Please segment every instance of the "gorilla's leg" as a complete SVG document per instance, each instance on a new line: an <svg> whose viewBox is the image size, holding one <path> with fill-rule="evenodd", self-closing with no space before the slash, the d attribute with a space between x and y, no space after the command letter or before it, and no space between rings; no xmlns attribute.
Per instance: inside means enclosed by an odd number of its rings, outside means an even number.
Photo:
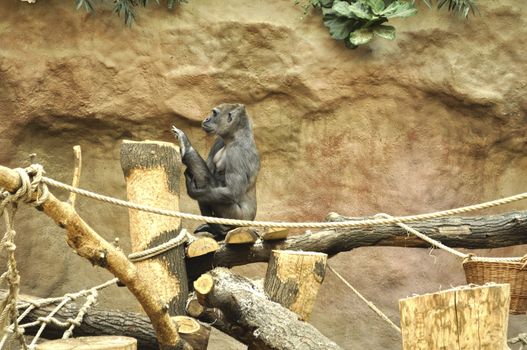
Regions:
<svg viewBox="0 0 527 350"><path fill-rule="evenodd" d="M231 226L230 226L218 224L211 224L207 223L201 225L197 227L194 231L195 234L202 233L207 232L205 233L210 233L213 237L215 239L219 241L224 239L226 234L235 227Z"/></svg>
<svg viewBox="0 0 527 350"><path fill-rule="evenodd" d="M193 147L185 133L174 126L171 129L180 142L180 150L183 162L186 166L185 176L191 179L196 188L202 188L210 186L216 186L216 180L207 165L205 161Z"/></svg>

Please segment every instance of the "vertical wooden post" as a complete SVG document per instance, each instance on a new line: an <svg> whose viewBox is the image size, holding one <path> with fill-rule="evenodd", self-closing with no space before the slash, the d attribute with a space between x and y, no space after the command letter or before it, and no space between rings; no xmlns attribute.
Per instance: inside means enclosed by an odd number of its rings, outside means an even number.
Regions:
<svg viewBox="0 0 527 350"><path fill-rule="evenodd" d="M399 301L401 316L401 327L404 350L464 349L469 350L499 350L508 349L507 342L508 315L510 299L510 288L508 284L494 284L496 285L477 286L473 287L469 286L452 289L440 292L407 298Z"/></svg>
<svg viewBox="0 0 527 350"><path fill-rule="evenodd" d="M151 141L137 142L124 140L121 149L121 166L126 179L128 199L133 202L173 210L179 210L179 183L181 159L178 147L171 143ZM154 257L136 263L139 274L154 276L157 283L155 287L159 298L171 316L185 314L185 304L188 293L188 284L185 263L185 255L184 244L175 248ZM130 209L129 213L131 242L133 252L141 251L161 244L176 236L180 229L181 220L177 218L158 215Z"/></svg>
<svg viewBox="0 0 527 350"><path fill-rule="evenodd" d="M319 288L325 276L325 271L327 259L327 255L323 253L280 250L273 250L270 259L264 283L264 290L269 295L270 299L281 304L299 315L301 320L308 320L315 302Z"/></svg>

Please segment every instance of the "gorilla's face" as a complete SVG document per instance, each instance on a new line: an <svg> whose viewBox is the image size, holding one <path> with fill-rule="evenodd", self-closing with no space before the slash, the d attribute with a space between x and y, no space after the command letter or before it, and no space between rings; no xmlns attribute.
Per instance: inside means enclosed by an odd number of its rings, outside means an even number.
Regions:
<svg viewBox="0 0 527 350"><path fill-rule="evenodd" d="M207 117L202 123L202 128L208 133L216 134L221 137L226 137L233 134L237 130L240 119L245 114L245 106L242 104L232 104L224 103L212 109L211 113Z"/></svg>

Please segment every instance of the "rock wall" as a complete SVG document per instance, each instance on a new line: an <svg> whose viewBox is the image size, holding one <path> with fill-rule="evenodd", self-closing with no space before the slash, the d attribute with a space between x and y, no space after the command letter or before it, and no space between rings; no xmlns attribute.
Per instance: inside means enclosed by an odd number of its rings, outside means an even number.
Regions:
<svg viewBox="0 0 527 350"><path fill-rule="evenodd" d="M527 98L526 87L527 3L518 0L480 1L480 16L465 21L444 12L421 7L417 17L395 21L398 38L392 42L376 39L371 45L352 51L330 38L318 14L305 16L292 0L244 1L191 0L171 13L158 6L139 10L138 22L130 30L108 9L99 9L94 16L75 11L73 1L44 0L31 5L16 0L0 2L0 165L19 166L26 163L28 153L35 152L51 177L70 182L73 144L82 144L84 163L81 187L124 198L125 186L118 159L121 139L148 139L171 141L170 124L174 124L188 132L197 149L204 152L213 142L199 128L199 121L216 104L228 101L243 102L254 120L257 143L263 160L258 184L259 208L257 219L321 220L330 210L349 215L367 215L379 212L406 214L444 209L522 192L527 189ZM393 319L398 320L398 299L416 293L428 292L465 283L460 261L441 252L414 249L365 248L336 256L330 263ZM65 245L63 233L46 218L25 207L19 213L17 253L23 278L23 292L44 296L55 295L86 287L110 277L79 258ZM369 348L400 349L400 338L352 294L329 272L319 295L312 322L319 329L346 349ZM107 240L120 237L124 249L129 250L127 210L79 198L78 210ZM134 310L139 308L126 290L115 288L102 294L102 304ZM211 349L243 349L225 338L211 339ZM512 255L525 254L525 246L477 253ZM246 274L262 276L266 265L260 264L236 269ZM510 333L525 331L525 317L512 319ZM180 202L184 211L198 212L197 206L185 195ZM526 209L527 203L518 203L495 210Z"/></svg>

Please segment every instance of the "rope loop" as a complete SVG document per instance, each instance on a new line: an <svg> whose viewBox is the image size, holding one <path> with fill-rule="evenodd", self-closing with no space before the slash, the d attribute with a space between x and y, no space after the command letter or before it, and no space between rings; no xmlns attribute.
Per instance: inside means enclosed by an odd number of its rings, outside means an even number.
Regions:
<svg viewBox="0 0 527 350"><path fill-rule="evenodd" d="M176 247L180 245L189 240L193 240L194 238L186 229L182 229L179 234L175 237L164 243L154 247L141 251L132 253L128 255L129 261L136 262L148 259L163 253Z"/></svg>
<svg viewBox="0 0 527 350"><path fill-rule="evenodd" d="M20 177L20 186L14 194L4 189L0 189L0 196L1 200L0 205L0 216L8 205L15 206L19 200L34 206L41 206L49 197L49 191L47 185L42 181L44 172L42 165L38 164L33 164L26 168L16 168L14 169Z"/></svg>

